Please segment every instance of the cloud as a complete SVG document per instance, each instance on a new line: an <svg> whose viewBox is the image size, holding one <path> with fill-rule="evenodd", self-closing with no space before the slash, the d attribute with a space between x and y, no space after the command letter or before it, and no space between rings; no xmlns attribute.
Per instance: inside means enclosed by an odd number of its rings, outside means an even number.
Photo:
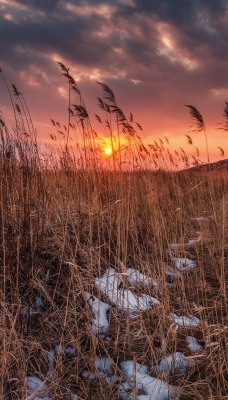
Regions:
<svg viewBox="0 0 228 400"><path fill-rule="evenodd" d="M226 91L219 88L226 88L228 25L227 27L228 5L227 0L168 0L161 1L133 0L100 1L96 0L81 1L45 0L0 0L0 12L1 63L9 78L23 87L27 95L32 97L35 91L38 100L31 100L37 106L44 96L59 110L64 100L64 84L60 79L60 74L55 64L57 60L65 63L83 88L88 92L89 105L92 104L91 98L96 92L94 80L105 80L119 95L124 107L132 111L136 111L145 123L148 134L156 129L167 130L176 126L178 132L186 121L185 110L180 111L186 101L201 104L214 112ZM50 105L50 112L54 111L54 107ZM151 130L151 118L154 122Z"/></svg>

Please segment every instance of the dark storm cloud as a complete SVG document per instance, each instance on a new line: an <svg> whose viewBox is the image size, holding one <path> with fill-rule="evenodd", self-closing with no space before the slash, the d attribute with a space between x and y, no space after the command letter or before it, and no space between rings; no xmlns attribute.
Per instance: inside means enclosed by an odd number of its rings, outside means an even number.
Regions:
<svg viewBox="0 0 228 400"><path fill-rule="evenodd" d="M17 51L21 47L38 52L55 52L67 60L83 65L99 66L104 69L109 67L110 63L120 67L122 61L126 63L126 56L124 61L121 52L113 54L113 47L121 48L123 53L129 57L129 61L135 62L139 65L151 67L152 63L157 63L160 70L161 58L157 53L159 42L155 24L161 22L171 25L170 29L174 27L172 34L178 45L200 60L214 55L218 57L227 57L226 47L228 30L225 24L226 2L221 0L202 1L184 0L162 1L158 0L150 1L142 0L132 3L125 1L108 2L92 1L73 1L69 2L53 0L42 0L34 1L25 0L17 2L19 10L21 5L28 7L27 11L23 10L23 15L19 15L16 6L11 10L14 20L7 20L2 14L0 27L1 47L1 56L3 60L18 63L22 57L26 63L27 56ZM98 8L105 4L113 8L108 19ZM162 57L164 70L171 67L169 57ZM103 31L104 35L97 35L98 31ZM104 34L109 30L109 35ZM42 11L39 15L37 10ZM135 32L136 28L140 33Z"/></svg>
<svg viewBox="0 0 228 400"><path fill-rule="evenodd" d="M215 16L220 13L223 12L227 4L227 2L223 0L181 0L163 1L155 0L151 1L143 0L138 0L135 2L137 11L140 12L152 13L158 16L158 18L178 24L184 24L188 21L193 21L198 9L199 10L206 10L210 13Z"/></svg>
<svg viewBox="0 0 228 400"><path fill-rule="evenodd" d="M205 56L205 53L210 53L211 57L214 55L219 57L227 57L227 41L228 37L227 12L227 8L228 4L227 0L181 0L163 1L155 0L151 2L146 0L137 0L135 9L131 12L137 12L145 15L152 14L158 21L162 21L169 24L175 28L176 32L176 36L180 44L198 57Z"/></svg>
<svg viewBox="0 0 228 400"><path fill-rule="evenodd" d="M95 40L89 40L91 33L98 28L98 21L95 20L91 21L86 17L82 18L75 16L74 19L66 20L61 17L61 15L57 15L55 18L42 16L35 20L30 18L26 18L19 22L9 21L3 18L0 25L1 49L1 55L2 59L10 57L10 61L13 61L11 57L14 52L15 56L15 64L20 58L20 53L17 48L25 49L29 49L35 52L39 52L45 54L44 52L57 52L65 58L77 57L80 63L89 63L88 56L90 61L96 63L96 59L99 58L99 54L107 50L107 46ZM26 63L26 56L23 51L23 56Z"/></svg>
<svg viewBox="0 0 228 400"><path fill-rule="evenodd" d="M28 7L30 8L34 8L40 10L47 11L51 11L51 12L58 7L61 2L61 0L18 0L17 3Z"/></svg>
<svg viewBox="0 0 228 400"><path fill-rule="evenodd" d="M174 107L178 104L182 106L185 102L211 98L213 88L216 93L228 87L226 80L228 57L227 47L228 39L228 0L152 0L121 0L111 1L90 0L86 1L40 0L0 0L0 64L14 76L14 82L29 74L30 79L24 79L23 85L33 85L43 95L47 89L43 85L46 78L38 71L44 71L49 80L50 86L59 76L55 62L57 58L68 66L75 67L80 73L80 85L89 90L90 80L103 80L111 84L114 90L118 90L122 99L131 108L136 106L136 97L142 114L157 109L161 103L168 119L175 118Z"/></svg>

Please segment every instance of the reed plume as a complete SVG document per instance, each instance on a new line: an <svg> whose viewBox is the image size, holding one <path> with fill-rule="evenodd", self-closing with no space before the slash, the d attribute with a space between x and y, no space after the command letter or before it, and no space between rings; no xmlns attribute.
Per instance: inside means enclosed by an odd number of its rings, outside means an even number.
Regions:
<svg viewBox="0 0 228 400"><path fill-rule="evenodd" d="M196 131L200 132L203 131L204 133L206 146L207 158L208 163L210 163L209 150L208 143L207 134L204 121L202 116L198 109L191 105L184 105L190 109L190 114L195 122L196 122Z"/></svg>

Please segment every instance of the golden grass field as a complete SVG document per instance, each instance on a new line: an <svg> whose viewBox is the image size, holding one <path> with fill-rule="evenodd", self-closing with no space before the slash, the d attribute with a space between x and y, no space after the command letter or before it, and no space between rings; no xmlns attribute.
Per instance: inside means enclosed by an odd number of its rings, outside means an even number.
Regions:
<svg viewBox="0 0 228 400"><path fill-rule="evenodd" d="M113 155L111 168L104 167L84 151L77 160L67 145L44 156L39 152L30 116L19 104L20 111L15 109L16 122L14 127L7 127L2 116L0 127L0 174L1 180L0 203L0 295L1 299L0 350L1 363L0 374L0 397L5 400L28 399L101 400L114 399L149 400L182 399L228 399L228 311L227 307L228 261L228 172L226 167L209 171L192 170L174 171L154 166L149 157L140 157L139 145L143 145L132 131L128 132L138 151L129 168L120 168L120 151ZM116 281L109 277L107 284L114 282L112 293L99 285L99 280L109 268L113 268ZM149 300L145 308L139 309L139 297L143 295L155 298L160 304ZM129 267L145 275L136 282L129 278ZM189 348L187 336L197 338L198 348ZM131 296L138 302L133 311L128 311L133 304L124 296ZM164 368L159 363L170 355L173 361ZM80 116L82 128L89 129L85 114ZM179 365L175 358L176 352L185 356ZM118 110L119 134L123 135L121 117ZM160 162L155 148L151 157ZM127 370L124 361L128 361L132 371ZM100 365L108 362L112 364L110 368ZM187 323L187 318L198 323Z"/></svg>

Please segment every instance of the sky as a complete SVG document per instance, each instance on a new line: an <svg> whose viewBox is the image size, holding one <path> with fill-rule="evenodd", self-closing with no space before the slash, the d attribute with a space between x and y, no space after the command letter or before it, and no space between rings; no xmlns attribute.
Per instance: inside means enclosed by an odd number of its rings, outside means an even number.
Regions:
<svg viewBox="0 0 228 400"><path fill-rule="evenodd" d="M86 1L68 0L0 0L0 65L9 83L14 83L26 98L41 142L48 141L52 130L50 118L66 124L67 118L67 96L66 85L56 61L62 62L68 67L79 86L90 114L99 113L96 96L101 96L101 87L95 82L102 81L109 85L115 93L118 104L128 116L130 111L143 128L145 138L149 143L166 135L172 148L184 147L188 149L185 135L189 133L192 122L188 109L183 105L190 104L196 107L203 115L207 131L211 158L215 160L221 158L218 147L222 147L228 158L228 133L217 129L224 121L223 112L225 102L228 98L228 0L118 0L108 1L90 0ZM10 120L10 104L2 80L0 80L0 110ZM201 158L205 159L205 148L203 134L196 132L191 134L194 145L200 148Z"/></svg>

